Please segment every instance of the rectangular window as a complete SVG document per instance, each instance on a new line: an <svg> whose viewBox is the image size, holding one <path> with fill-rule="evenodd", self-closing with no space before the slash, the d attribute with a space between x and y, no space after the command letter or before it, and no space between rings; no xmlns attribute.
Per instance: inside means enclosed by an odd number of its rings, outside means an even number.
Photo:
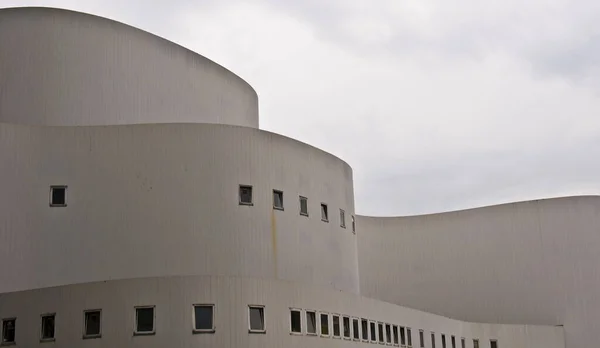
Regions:
<svg viewBox="0 0 600 348"><path fill-rule="evenodd" d="M50 189L50 206L53 207L63 207L67 206L66 198L67 200L66 194L67 186L62 185L58 186L51 186Z"/></svg>
<svg viewBox="0 0 600 348"><path fill-rule="evenodd" d="M350 339L351 337L351 329L350 318L348 317L343 317L343 334L344 338Z"/></svg>
<svg viewBox="0 0 600 348"><path fill-rule="evenodd" d="M405 346L406 344L406 338L405 329L404 327L400 327L400 342L402 346Z"/></svg>
<svg viewBox="0 0 600 348"><path fill-rule="evenodd" d="M54 340L55 336L55 314L45 314L41 316L41 340Z"/></svg>
<svg viewBox="0 0 600 348"><path fill-rule="evenodd" d="M249 310L249 332L254 333L266 333L265 327L264 306L251 305L248 306Z"/></svg>
<svg viewBox="0 0 600 348"><path fill-rule="evenodd" d="M325 313L321 313L320 316L320 328L321 326L320 334L323 336L329 336L329 315Z"/></svg>
<svg viewBox="0 0 600 348"><path fill-rule="evenodd" d="M446 339L445 334L442 334L441 336L442 348L446 348Z"/></svg>
<svg viewBox="0 0 600 348"><path fill-rule="evenodd" d="M369 324L370 330L370 338L371 342L375 342L377 341L376 334L377 332L376 327L376 323L372 321L371 320Z"/></svg>
<svg viewBox="0 0 600 348"><path fill-rule="evenodd" d="M466 345L465 338L461 338L461 348L466 348Z"/></svg>
<svg viewBox="0 0 600 348"><path fill-rule="evenodd" d="M479 340L477 339L473 339L473 348L479 348Z"/></svg>
<svg viewBox="0 0 600 348"><path fill-rule="evenodd" d="M83 338L94 338L101 337L101 310L85 310L84 313L84 333Z"/></svg>
<svg viewBox="0 0 600 348"><path fill-rule="evenodd" d="M498 348L498 345L497 340L490 340L490 348Z"/></svg>
<svg viewBox="0 0 600 348"><path fill-rule="evenodd" d="M379 343L383 343L385 342L384 331L384 324L380 322L379 324L378 322L378 335Z"/></svg>
<svg viewBox="0 0 600 348"><path fill-rule="evenodd" d="M312 311L306 311L307 332L307 334L312 335L316 335L317 333L316 312Z"/></svg>
<svg viewBox="0 0 600 348"><path fill-rule="evenodd" d="M290 331L293 333L302 333L301 316L301 310L297 309L290 309Z"/></svg>
<svg viewBox="0 0 600 348"><path fill-rule="evenodd" d="M309 216L308 211L308 207L307 198L302 196L299 196L300 211L300 215L307 216Z"/></svg>
<svg viewBox="0 0 600 348"><path fill-rule="evenodd" d="M398 326L397 325L393 325L392 329L393 337L393 343L394 345L398 345L399 343Z"/></svg>
<svg viewBox="0 0 600 348"><path fill-rule="evenodd" d="M321 217L322 221L326 222L330 221L328 219L328 208L327 204L323 203L321 203Z"/></svg>
<svg viewBox="0 0 600 348"><path fill-rule="evenodd" d="M279 210L284 210L283 201L283 192L278 190L273 190L273 208Z"/></svg>
<svg viewBox="0 0 600 348"><path fill-rule="evenodd" d="M407 343L408 347L412 347L412 332L411 328L407 328L406 331L407 339Z"/></svg>
<svg viewBox="0 0 600 348"><path fill-rule="evenodd" d="M341 209L340 210L340 225L342 228L346 228L345 219L345 211Z"/></svg>
<svg viewBox="0 0 600 348"><path fill-rule="evenodd" d="M356 340L360 340L360 329L359 320L358 318L354 318L352 319L353 325L353 339Z"/></svg>
<svg viewBox="0 0 600 348"><path fill-rule="evenodd" d="M367 341L369 340L369 327L367 319L362 318L361 321L362 340Z"/></svg>
<svg viewBox="0 0 600 348"><path fill-rule="evenodd" d="M352 232L355 233L356 233L355 222L355 216L353 215L351 216L352 226Z"/></svg>
<svg viewBox="0 0 600 348"><path fill-rule="evenodd" d="M214 324L214 304L198 304L193 306L194 312L194 332L207 332L211 333L215 331Z"/></svg>
<svg viewBox="0 0 600 348"><path fill-rule="evenodd" d="M419 336L420 348L424 348L425 347L424 336L424 332L423 330L419 330Z"/></svg>
<svg viewBox="0 0 600 348"><path fill-rule="evenodd" d="M451 338L451 344L452 348L456 348L455 336L452 335Z"/></svg>
<svg viewBox="0 0 600 348"><path fill-rule="evenodd" d="M252 205L253 203L252 186L248 185L240 185L239 188L239 204L242 205Z"/></svg>
<svg viewBox="0 0 600 348"><path fill-rule="evenodd" d="M16 335L16 318L8 318L2 320L2 344L11 344L15 343Z"/></svg>
<svg viewBox="0 0 600 348"><path fill-rule="evenodd" d="M436 344L435 337L435 333L433 332L431 332L431 338L432 348L435 348L436 347L435 342Z"/></svg>
<svg viewBox="0 0 600 348"><path fill-rule="evenodd" d="M341 336L340 319L340 317L341 316L333 314L335 315L332 315L333 334L333 337L338 338Z"/></svg>
<svg viewBox="0 0 600 348"><path fill-rule="evenodd" d="M391 326L390 324L386 324L385 328L386 334L386 343L391 344L392 342Z"/></svg>
<svg viewBox="0 0 600 348"><path fill-rule="evenodd" d="M135 334L140 335L155 334L154 319L154 312L155 306L141 306L139 307L135 307L136 313L136 317Z"/></svg>

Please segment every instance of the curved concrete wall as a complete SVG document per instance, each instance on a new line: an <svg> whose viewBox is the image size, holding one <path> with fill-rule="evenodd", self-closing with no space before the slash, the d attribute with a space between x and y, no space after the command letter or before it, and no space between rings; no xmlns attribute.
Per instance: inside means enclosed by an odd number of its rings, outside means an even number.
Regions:
<svg viewBox="0 0 600 348"><path fill-rule="evenodd" d="M16 343L21 347L45 347L49 343L40 343L40 314L56 312L56 345L62 347L245 347L251 348L358 347L375 347L380 345L367 342L303 335L290 334L290 308L308 309L373 320L411 328L412 347L419 347L419 329L425 330L425 348L431 348L430 333L435 332L436 347L441 348L441 333L446 335L447 348L451 348L450 337L455 335L460 348L460 337L465 337L466 348L473 348L472 338L480 339L480 348L489 348L489 339L497 339L501 348L564 348L563 330L559 327L498 325L467 323L325 288L289 282L229 277L204 276L134 279L58 287L1 295L5 300L0 307L0 317L17 317ZM215 334L192 334L192 306L199 303L215 305ZM155 305L156 334L151 336L133 336L135 324L135 306ZM82 341L83 323L83 312L87 309L102 309L102 338ZM265 334L252 334L248 332L248 304L265 306ZM305 333L306 323L304 314L302 326Z"/></svg>
<svg viewBox="0 0 600 348"><path fill-rule="evenodd" d="M0 124L0 181L5 184L0 200L0 264L12 264L0 272L0 292L113 279L181 275L227 275L290 280L322 285L354 293L359 293L356 235L348 228L340 228L339 209L345 209L348 227L354 210L351 167L335 157L310 146L279 135L245 127L202 124L140 125L105 127L40 127ZM49 207L50 185L67 185L68 207ZM254 185L254 206L238 205L238 188L240 184ZM272 204L272 189L284 191L284 211L274 210ZM309 218L299 214L299 194L308 197ZM329 205L330 223L321 222L320 202Z"/></svg>
<svg viewBox="0 0 600 348"><path fill-rule="evenodd" d="M362 295L464 320L495 323L564 325L567 347L588 347L597 345L596 333L600 328L600 302L597 295L600 290L600 273L597 266L600 247L600 197L571 197L510 204L439 214L397 218L358 217L357 221L361 288Z"/></svg>
<svg viewBox="0 0 600 348"><path fill-rule="evenodd" d="M218 123L258 128L258 104L256 92L244 81L229 71L213 62L176 44L135 28L103 18L76 12L46 8L16 8L0 10L0 122L45 125L105 125L149 123Z"/></svg>

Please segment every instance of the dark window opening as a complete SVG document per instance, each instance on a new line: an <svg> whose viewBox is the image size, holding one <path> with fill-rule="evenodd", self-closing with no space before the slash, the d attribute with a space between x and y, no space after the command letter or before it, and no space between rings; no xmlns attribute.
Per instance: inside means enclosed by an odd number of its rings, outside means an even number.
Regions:
<svg viewBox="0 0 600 348"><path fill-rule="evenodd" d="M67 187L65 186L51 186L50 195L50 206L60 207L62 206L66 206L66 191Z"/></svg>
<svg viewBox="0 0 600 348"><path fill-rule="evenodd" d="M330 221L328 219L328 207L326 204L322 203L321 204L321 217L322 221L326 222Z"/></svg>
<svg viewBox="0 0 600 348"><path fill-rule="evenodd" d="M321 335L328 336L329 334L329 322L328 324L329 315L327 314L321 314L320 317L321 331Z"/></svg>
<svg viewBox="0 0 600 348"><path fill-rule="evenodd" d="M359 320L357 319L353 319L353 337L355 340L359 340L360 338L360 333Z"/></svg>
<svg viewBox="0 0 600 348"><path fill-rule="evenodd" d="M392 329L393 333L393 344L398 345L399 343L398 326L394 325Z"/></svg>
<svg viewBox="0 0 600 348"><path fill-rule="evenodd" d="M136 309L136 333L142 333L140 334L150 333L154 333L154 307L141 307Z"/></svg>
<svg viewBox="0 0 600 348"><path fill-rule="evenodd" d="M214 331L213 320L213 309L214 309L213 305L194 305L194 317L195 325L194 327L195 331L202 331L206 332L207 331L211 332Z"/></svg>
<svg viewBox="0 0 600 348"><path fill-rule="evenodd" d="M254 306L249 306L249 326L250 332L265 332L264 313L264 307Z"/></svg>
<svg viewBox="0 0 600 348"><path fill-rule="evenodd" d="M50 315L46 315L42 316L41 339L43 340L47 340L54 339L55 331L55 315L53 314L48 314Z"/></svg>
<svg viewBox="0 0 600 348"><path fill-rule="evenodd" d="M240 185L239 190L239 203L243 205L253 205L252 186L246 185L245 185Z"/></svg>
<svg viewBox="0 0 600 348"><path fill-rule="evenodd" d="M310 334L316 334L317 327L316 320L316 313L312 311L307 311L306 313L307 329L307 333Z"/></svg>
<svg viewBox="0 0 600 348"><path fill-rule="evenodd" d="M283 201L283 191L273 190L273 208L276 209L280 210L284 210Z"/></svg>
<svg viewBox="0 0 600 348"><path fill-rule="evenodd" d="M14 319L4 319L2 322L2 342L3 344L8 343L15 343L16 331L16 319L12 318Z"/></svg>
<svg viewBox="0 0 600 348"><path fill-rule="evenodd" d="M376 342L376 323L374 322L370 322L370 340L374 342Z"/></svg>
<svg viewBox="0 0 600 348"><path fill-rule="evenodd" d="M368 322L366 319L362 319L361 322L362 334L362 338L363 340L367 340L369 339L368 334Z"/></svg>
<svg viewBox="0 0 600 348"><path fill-rule="evenodd" d="M291 332L296 333L300 333L302 332L301 323L301 312L298 310L291 310L290 314L291 328Z"/></svg>
<svg viewBox="0 0 600 348"><path fill-rule="evenodd" d="M300 207L300 215L307 216L309 215L308 212L307 198L302 196L299 197Z"/></svg>
<svg viewBox="0 0 600 348"><path fill-rule="evenodd" d="M96 337L100 336L101 332L101 311L97 310L91 311L86 311L84 315L84 337Z"/></svg>
<svg viewBox="0 0 600 348"><path fill-rule="evenodd" d="M386 341L387 343L391 343L392 342L391 331L391 326L390 324L386 324Z"/></svg>

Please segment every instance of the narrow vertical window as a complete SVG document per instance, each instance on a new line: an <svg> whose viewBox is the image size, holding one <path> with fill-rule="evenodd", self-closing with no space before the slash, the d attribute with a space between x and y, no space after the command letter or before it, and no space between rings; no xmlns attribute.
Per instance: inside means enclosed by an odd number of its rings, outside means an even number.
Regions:
<svg viewBox="0 0 600 348"><path fill-rule="evenodd" d="M397 346L399 344L399 340L398 327L397 325L393 325L392 331L393 333L393 344Z"/></svg>
<svg viewBox="0 0 600 348"><path fill-rule="evenodd" d="M258 306L251 305L249 308L249 332L254 333L265 333L266 331L265 329L264 306Z"/></svg>
<svg viewBox="0 0 600 348"><path fill-rule="evenodd" d="M435 334L434 332L431 332L431 338L432 348L435 348L436 347Z"/></svg>
<svg viewBox="0 0 600 348"><path fill-rule="evenodd" d="M307 334L312 335L316 335L317 333L316 312L312 311L306 311Z"/></svg>
<svg viewBox="0 0 600 348"><path fill-rule="evenodd" d="M154 317L155 311L155 306L141 306L139 307L135 307L136 315L135 335L149 335L155 333Z"/></svg>
<svg viewBox="0 0 600 348"><path fill-rule="evenodd" d="M328 219L328 208L327 204L323 203L321 203L321 217L322 221L326 222L330 221Z"/></svg>
<svg viewBox="0 0 600 348"><path fill-rule="evenodd" d="M361 319L361 320L362 340L367 341L369 340L369 327L367 319L363 319L365 318Z"/></svg>
<svg viewBox="0 0 600 348"><path fill-rule="evenodd" d="M498 348L498 344L497 340L490 340L490 348Z"/></svg>
<svg viewBox="0 0 600 348"><path fill-rule="evenodd" d="M340 321L340 317L341 316L333 314L335 315L332 315L333 336L333 337L338 338L340 338L341 334Z"/></svg>
<svg viewBox="0 0 600 348"><path fill-rule="evenodd" d="M461 338L461 348L466 348L466 345L465 338Z"/></svg>
<svg viewBox="0 0 600 348"><path fill-rule="evenodd" d="M344 338L349 339L351 338L351 329L350 318L344 316L342 321L343 325L343 334Z"/></svg>
<svg viewBox="0 0 600 348"><path fill-rule="evenodd" d="M240 185L239 188L239 204L242 205L252 205L253 201L252 186L248 185Z"/></svg>
<svg viewBox="0 0 600 348"><path fill-rule="evenodd" d="M451 337L451 344L452 348L456 348L455 336L453 334Z"/></svg>
<svg viewBox="0 0 600 348"><path fill-rule="evenodd" d="M215 332L214 323L214 304L198 304L193 306L194 312L194 333L211 333Z"/></svg>
<svg viewBox="0 0 600 348"><path fill-rule="evenodd" d="M353 318L352 320L353 326L352 324L352 329L353 339L356 340L360 340L360 328L359 319L357 318Z"/></svg>
<svg viewBox="0 0 600 348"><path fill-rule="evenodd" d="M290 309L290 329L291 333L294 333L298 334L302 333L301 316L301 310L297 309Z"/></svg>
<svg viewBox="0 0 600 348"><path fill-rule="evenodd" d="M412 347L412 332L411 328L407 328L406 330L407 338L407 343L408 347Z"/></svg>
<svg viewBox="0 0 600 348"><path fill-rule="evenodd" d="M299 195L300 214L301 215L305 216L309 216L308 211L308 200L306 197L300 196Z"/></svg>
<svg viewBox="0 0 600 348"><path fill-rule="evenodd" d="M378 322L378 335L379 343L383 343L385 342L384 333L384 324L380 322L379 324Z"/></svg>
<svg viewBox="0 0 600 348"><path fill-rule="evenodd" d="M376 342L377 340L376 336L377 334L376 323L372 321L369 323L370 331L370 338L371 342Z"/></svg>
<svg viewBox="0 0 600 348"><path fill-rule="evenodd" d="M345 211L341 209L340 210L340 227L345 228L346 228L345 217Z"/></svg>
<svg viewBox="0 0 600 348"><path fill-rule="evenodd" d="M320 334L323 336L329 336L329 315L325 313L321 313L320 316L320 328L321 326Z"/></svg>
<svg viewBox="0 0 600 348"><path fill-rule="evenodd" d="M66 197L67 186L61 185L50 186L50 206L53 207L63 207L67 206L67 195Z"/></svg>
<svg viewBox="0 0 600 348"><path fill-rule="evenodd" d="M423 330L419 330L419 336L420 348L424 348L425 347L424 332Z"/></svg>
<svg viewBox="0 0 600 348"><path fill-rule="evenodd" d="M442 334L441 336L442 348L446 348L446 339L445 334Z"/></svg>
<svg viewBox="0 0 600 348"><path fill-rule="evenodd" d="M14 344L16 340L16 318L8 318L2 320L2 344Z"/></svg>
<svg viewBox="0 0 600 348"><path fill-rule="evenodd" d="M406 344L406 338L405 329L404 327L400 327L400 344L403 346L407 345Z"/></svg>
<svg viewBox="0 0 600 348"><path fill-rule="evenodd" d="M479 340L477 339L473 339L473 348L479 348Z"/></svg>
<svg viewBox="0 0 600 348"><path fill-rule="evenodd" d="M45 314L41 316L41 340L44 341L50 341L55 339L55 314L53 313L51 314Z"/></svg>
<svg viewBox="0 0 600 348"><path fill-rule="evenodd" d="M352 228L352 232L355 233L356 233L355 217L354 215L351 216Z"/></svg>
<svg viewBox="0 0 600 348"><path fill-rule="evenodd" d="M391 326L390 324L386 324L386 343L391 344L392 342Z"/></svg>
<svg viewBox="0 0 600 348"><path fill-rule="evenodd" d="M273 208L279 210L284 210L283 199L283 192L278 190L273 190Z"/></svg>
<svg viewBox="0 0 600 348"><path fill-rule="evenodd" d="M101 337L101 310L85 310L84 313L84 329L83 338L97 338Z"/></svg>

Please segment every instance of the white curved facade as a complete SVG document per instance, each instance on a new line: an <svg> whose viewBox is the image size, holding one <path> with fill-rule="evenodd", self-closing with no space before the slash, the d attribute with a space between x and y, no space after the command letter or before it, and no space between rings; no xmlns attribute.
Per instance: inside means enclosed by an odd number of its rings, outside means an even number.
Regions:
<svg viewBox="0 0 600 348"><path fill-rule="evenodd" d="M411 218L357 218L355 231L352 169L343 161L309 145L259 129L256 92L237 76L205 58L158 37L114 21L75 12L43 8L0 9L0 178L3 185L0 207L0 343L24 347L364 347L380 345L435 348L464 348L480 347L553 348L594 346L595 312L582 310L599 287L593 272L596 246L596 198L562 199L505 206ZM210 329L194 333L198 318L194 304L212 312ZM252 188L251 205L241 201L241 186ZM58 204L52 190L66 193L66 204ZM314 310L317 335L311 335L309 319ZM90 313L101 319L89 334ZM574 240L564 233L567 228L577 232ZM367 324L367 337L363 337L362 320ZM569 278L569 270L581 272Z"/></svg>

